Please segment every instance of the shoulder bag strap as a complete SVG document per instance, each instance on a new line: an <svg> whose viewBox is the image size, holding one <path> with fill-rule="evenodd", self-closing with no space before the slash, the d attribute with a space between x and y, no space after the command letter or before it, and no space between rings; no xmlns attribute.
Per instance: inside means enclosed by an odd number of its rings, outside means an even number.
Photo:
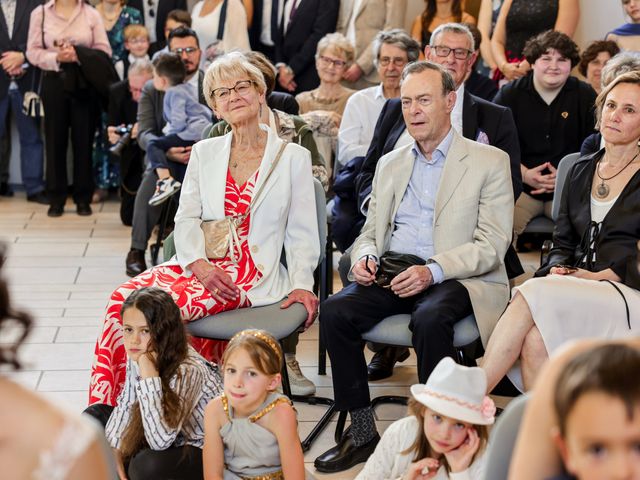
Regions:
<svg viewBox="0 0 640 480"><path fill-rule="evenodd" d="M30 68L36 69L32 78L32 86L31 91L36 92L40 97L42 85L42 75L43 77L42 69L33 65ZM41 7L42 8L41 29L41 34L42 48L46 50L45 36L44 34L45 8L46 0L43 0ZM36 87L36 81L37 83L37 90Z"/></svg>
<svg viewBox="0 0 640 480"><path fill-rule="evenodd" d="M260 186L260 187L253 195L251 201L249 205L248 210L250 210L255 201L259 196L263 190L269 178L279 162L283 152L289 142L282 141L280 148L272 164Z"/></svg>
<svg viewBox="0 0 640 480"><path fill-rule="evenodd" d="M42 46L46 51L46 46L44 34L44 30L45 12L45 8L46 0L43 0L42 7L41 31Z"/></svg>
<svg viewBox="0 0 640 480"><path fill-rule="evenodd" d="M223 39L225 23L226 21L228 0L223 0L223 4L222 2L221 8L218 27L217 37L218 41Z"/></svg>

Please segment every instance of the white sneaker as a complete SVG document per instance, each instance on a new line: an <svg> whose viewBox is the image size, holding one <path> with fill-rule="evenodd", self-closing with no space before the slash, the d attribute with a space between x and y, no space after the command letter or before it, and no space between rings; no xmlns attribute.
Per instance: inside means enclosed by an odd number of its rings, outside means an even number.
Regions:
<svg viewBox="0 0 640 480"><path fill-rule="evenodd" d="M315 394L316 390L316 387L312 381L305 377L301 370L298 362L293 354L285 354L285 361L290 384L291 392L294 395L306 396Z"/></svg>
<svg viewBox="0 0 640 480"><path fill-rule="evenodd" d="M162 179L158 180L156 184L156 190L153 195L150 199L148 203L151 206L156 206L161 204L165 201L171 196L180 190L181 186L180 182L171 177L169 177Z"/></svg>

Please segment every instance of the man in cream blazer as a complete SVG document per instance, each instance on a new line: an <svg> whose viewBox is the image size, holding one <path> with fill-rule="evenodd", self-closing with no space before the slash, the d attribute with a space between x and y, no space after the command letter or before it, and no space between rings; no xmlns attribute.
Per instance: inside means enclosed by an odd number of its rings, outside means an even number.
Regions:
<svg viewBox="0 0 640 480"><path fill-rule="evenodd" d="M402 111L409 133L415 141L382 157L376 169L367 220L352 250L350 278L356 281L323 303L320 316L321 334L330 355L335 399L338 410L349 410L351 417L351 426L338 445L316 459L316 468L323 472L341 471L367 459L379 440L371 408L361 334L369 330L386 317L394 314L409 313L420 382L424 383L435 365L445 356L455 356L453 345L453 324L474 313L484 344L507 304L509 296L508 281L503 259L511 239L514 202L508 155L499 149L463 138L451 127L450 114L455 104L455 84L449 73L440 65L424 61L411 64L403 71L401 90ZM379 259L387 250L421 256L428 264L411 267L394 278L389 289L373 284Z"/></svg>
<svg viewBox="0 0 640 480"><path fill-rule="evenodd" d="M379 83L380 79L374 63L373 41L380 30L386 30L394 28L403 28L406 10L406 0L341 0L336 31L345 35L355 47L355 61L343 75L352 88L360 89L370 87Z"/></svg>

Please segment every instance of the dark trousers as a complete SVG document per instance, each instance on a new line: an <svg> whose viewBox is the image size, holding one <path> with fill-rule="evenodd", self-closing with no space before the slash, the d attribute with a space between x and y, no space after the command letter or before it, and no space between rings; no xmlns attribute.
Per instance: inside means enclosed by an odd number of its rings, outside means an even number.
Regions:
<svg viewBox="0 0 640 480"><path fill-rule="evenodd" d="M320 308L320 331L331 361L335 401L338 410L351 410L368 406L370 402L366 363L363 351L362 335L388 316L396 314L412 314L409 327L412 332L412 342L417 354L419 382L424 383L439 361L446 356L456 357L453 345L453 325L473 312L469 296L465 286L454 280L449 280L433 286L413 297L401 299L390 290L374 285L367 287L354 283L349 285L323 303Z"/></svg>
<svg viewBox="0 0 640 480"><path fill-rule="evenodd" d="M192 446L182 446L180 447L171 447L165 450L157 451L149 449L143 449L132 457L127 467L128 479L133 480L146 480L150 479L159 480L201 480L203 476L202 449ZM114 408L113 406L102 404L94 404L85 409L83 413L94 417L105 427Z"/></svg>
<svg viewBox="0 0 640 480"><path fill-rule="evenodd" d="M155 191L158 178L155 170L151 168L147 168L143 176L135 198L132 222L131 244L131 248L145 251L154 228L160 218L164 205L149 206L148 202ZM177 180L182 183L186 169L186 165L171 161L167 163L171 173L171 175ZM173 196L178 201L178 195Z"/></svg>
<svg viewBox="0 0 640 480"><path fill-rule="evenodd" d="M159 451L148 449L140 450L130 461L127 471L129 480L201 480L203 477L203 470L202 449L192 446L186 446L182 447L171 447L165 450Z"/></svg>
<svg viewBox="0 0 640 480"><path fill-rule="evenodd" d="M42 82L41 96L45 112L46 185L51 205L61 205L65 203L68 191L67 168L67 148L70 129L73 155L73 198L76 203L90 203L94 188L94 182L92 164L92 148L98 115L98 111L95 94L86 88L73 92L65 92L63 76L55 72L45 72Z"/></svg>
<svg viewBox="0 0 640 480"><path fill-rule="evenodd" d="M39 126L39 121L24 114L22 110L23 96L19 89L9 90L4 98L0 100L0 136L6 137L6 141L10 143L10 129L7 128L10 111L13 111L19 136L21 169L22 182L28 195L34 195L44 190L43 169L43 143ZM8 162L6 168L6 177L3 170L0 174L0 181L6 182L8 178Z"/></svg>
<svg viewBox="0 0 640 480"><path fill-rule="evenodd" d="M166 152L173 147L184 147L191 146L196 142L192 141L184 140L175 134L154 138L148 142L146 151L148 163L151 169L164 168L169 168L169 163L166 156ZM184 171L186 171L186 165L181 164L177 164L183 171L181 176L184 177Z"/></svg>

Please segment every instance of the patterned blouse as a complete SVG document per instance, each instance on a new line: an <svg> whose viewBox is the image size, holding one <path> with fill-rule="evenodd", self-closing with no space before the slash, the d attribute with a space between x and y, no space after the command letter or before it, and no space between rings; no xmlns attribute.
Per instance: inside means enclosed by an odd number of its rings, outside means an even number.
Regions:
<svg viewBox="0 0 640 480"><path fill-rule="evenodd" d="M123 59L128 55L124 45L124 30L128 25L135 24L142 24L143 22L142 16L139 10L128 6L124 6L121 11L120 15L113 27L107 33L108 39L112 49L112 60L114 64Z"/></svg>

